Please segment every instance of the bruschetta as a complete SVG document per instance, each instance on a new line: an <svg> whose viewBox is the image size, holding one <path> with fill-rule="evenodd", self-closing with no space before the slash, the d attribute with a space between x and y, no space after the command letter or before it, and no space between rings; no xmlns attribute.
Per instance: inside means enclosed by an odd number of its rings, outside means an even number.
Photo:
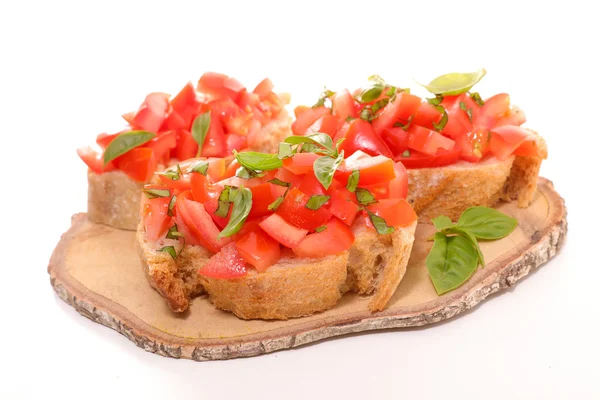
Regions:
<svg viewBox="0 0 600 400"><path fill-rule="evenodd" d="M137 111L122 115L128 125L123 131L112 134L101 133L96 140L98 150L89 147L77 150L79 155L88 167L88 217L94 222L122 229L135 230L139 222L140 192L144 184L150 182L156 173L177 162L199 156L214 158L230 156L232 151L247 149L262 151L275 151L279 142L290 133L290 119L284 107L290 100L286 94L278 95L273 92L273 85L268 78L260 82L254 90L249 91L238 81L225 75L210 72L202 75L197 84L187 83L177 95L171 96L164 93L150 93Z"/></svg>
<svg viewBox="0 0 600 400"><path fill-rule="evenodd" d="M548 157L546 143L536 132L521 126L526 120L524 112L511 104L509 95L504 93L495 95L484 101L479 94L470 89L485 74L484 70L474 74L449 74L436 78L426 87L433 93L431 98L423 99L407 89L390 85L377 76L371 76L369 86L354 91L342 90L335 92L326 90L312 107L300 106L295 109L296 118L292 126L293 135L306 135L316 132L326 133L336 140L345 139L341 146L347 155L360 151L374 156L383 155L402 163L408 170L408 200L418 214L421 221L427 221L439 215L445 215L455 220L467 208L473 206L492 206L500 200L509 201L516 200L519 207L527 207L532 200L542 160Z"/></svg>
<svg viewBox="0 0 600 400"><path fill-rule="evenodd" d="M309 315L333 307L346 291L351 291L372 296L369 307L372 311L384 310L405 272L414 237L417 216L406 200L407 174L402 164L381 155L373 157L360 151L347 159L327 134L318 134L307 137L289 138L280 145L277 153L237 152L223 177L210 176L208 160L191 159L162 175L160 184L145 185L142 197L142 220L137 231L137 244L147 278L173 311L184 312L194 297L204 293L217 308L231 312L243 319L285 319Z"/></svg>

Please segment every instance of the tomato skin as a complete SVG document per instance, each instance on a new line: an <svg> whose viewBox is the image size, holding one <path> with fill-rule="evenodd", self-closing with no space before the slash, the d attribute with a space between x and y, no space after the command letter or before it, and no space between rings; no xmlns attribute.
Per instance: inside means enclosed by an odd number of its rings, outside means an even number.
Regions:
<svg viewBox="0 0 600 400"><path fill-rule="evenodd" d="M274 85L269 78L266 78L260 82L254 89L253 92L262 98L264 98L269 95L272 91L274 87Z"/></svg>
<svg viewBox="0 0 600 400"><path fill-rule="evenodd" d="M332 99L332 111L333 115L337 117L339 121L345 121L349 117L355 118L358 117L357 107L357 103L347 89L343 89L335 94Z"/></svg>
<svg viewBox="0 0 600 400"><path fill-rule="evenodd" d="M524 112L519 107L513 106L504 116L498 119L495 125L498 126L508 125L512 125L519 126L526 122L526 116Z"/></svg>
<svg viewBox="0 0 600 400"><path fill-rule="evenodd" d="M211 118L210 127L206 136L204 142L201 152L201 155L207 157L222 157L226 155L226 141L225 134L223 129L222 124L219 118Z"/></svg>
<svg viewBox="0 0 600 400"><path fill-rule="evenodd" d="M498 160L504 160L510 156L515 150L519 148L524 141L528 138L529 132L523 128L517 126L506 125L493 128L489 144L489 150Z"/></svg>
<svg viewBox="0 0 600 400"><path fill-rule="evenodd" d="M218 198L214 197L203 204L206 211L211 217L219 229L224 229L227 225L229 221L230 215L233 207L230 207L228 215L225 217L216 216L215 212L218 207Z"/></svg>
<svg viewBox="0 0 600 400"><path fill-rule="evenodd" d="M254 266L258 272L263 272L269 267L275 264L279 261L281 255L280 244L259 228L248 233L236 242L236 247L241 257L248 263Z"/></svg>
<svg viewBox="0 0 600 400"><path fill-rule="evenodd" d="M336 217L348 226L352 226L352 225L359 210L359 206L354 203L355 195L342 186L331 192L330 207L330 212Z"/></svg>
<svg viewBox="0 0 600 400"><path fill-rule="evenodd" d="M171 197L149 199L143 194L142 201L142 207L144 215L144 219L143 220L147 239L152 242L155 242L164 237L172 224L172 218L168 214L168 208L171 198Z"/></svg>
<svg viewBox="0 0 600 400"><path fill-rule="evenodd" d="M197 85L197 90L208 95L211 99L230 98L235 101L237 101L244 90L245 92L245 87L235 79L223 74L212 72L205 72L200 78Z"/></svg>
<svg viewBox="0 0 600 400"><path fill-rule="evenodd" d="M325 195L326 193L325 189L321 183L316 177L313 171L310 171L303 176L298 188L300 191L308 196L317 195Z"/></svg>
<svg viewBox="0 0 600 400"><path fill-rule="evenodd" d="M389 198L394 199L406 199L408 191L408 173L404 165L397 161L394 165L395 178L389 182L388 190L388 194Z"/></svg>
<svg viewBox="0 0 600 400"><path fill-rule="evenodd" d="M326 134L333 138L337 132L339 126L339 122L338 118L332 115L328 114L321 117L312 124L308 129L306 135L318 132Z"/></svg>
<svg viewBox="0 0 600 400"><path fill-rule="evenodd" d="M540 152L538 147L534 136L530 135L513 153L514 155L519 156L525 156L544 157Z"/></svg>
<svg viewBox="0 0 600 400"><path fill-rule="evenodd" d="M189 200L184 198L178 204L178 211L181 215L183 221L189 230L191 235L195 238L197 242L210 251L216 253L226 244L230 242L231 238L216 239L220 232L213 220L202 204L198 202Z"/></svg>
<svg viewBox="0 0 600 400"><path fill-rule="evenodd" d="M275 212L276 214L280 216L288 222L301 229L312 231L316 228L323 225L333 214L323 206L316 210L312 210L306 207L306 205L310 197L294 187L289 192Z"/></svg>
<svg viewBox="0 0 600 400"><path fill-rule="evenodd" d="M166 117L166 114L169 106L168 95L164 93L150 93L146 98L134 116L131 121L131 126L134 128L154 132L158 132L162 125Z"/></svg>
<svg viewBox="0 0 600 400"><path fill-rule="evenodd" d="M456 145L460 150L460 154L462 159L469 162L479 162L487 153L489 148L490 134L487 129L475 128L471 131L464 134L457 138Z"/></svg>
<svg viewBox="0 0 600 400"><path fill-rule="evenodd" d="M287 158L283 160L283 167L294 174L299 175L303 175L313 171L313 165L315 160L321 156L314 153L298 153L292 157Z"/></svg>
<svg viewBox="0 0 600 400"><path fill-rule="evenodd" d="M223 179L226 171L226 160L223 158L210 158L207 160L208 164L207 174L211 181L212 182L217 182Z"/></svg>
<svg viewBox="0 0 600 400"><path fill-rule="evenodd" d="M459 161L461 153L460 149L455 149L449 150L439 149L435 155L427 155L414 150L410 151L410 155L407 157L400 155L395 158L395 161L400 162L408 169L431 168L441 167L455 163Z"/></svg>
<svg viewBox="0 0 600 400"><path fill-rule="evenodd" d="M393 154L397 155L402 153L408 149L409 145L409 136L407 131L400 127L393 127L382 130L382 137L392 152Z"/></svg>
<svg viewBox="0 0 600 400"><path fill-rule="evenodd" d="M173 150L175 150L172 155L175 158L181 161L189 159L195 157L198 151L198 145L188 130L182 130L177 132L177 147Z"/></svg>
<svg viewBox="0 0 600 400"><path fill-rule="evenodd" d="M158 177L162 184L173 190L177 193L191 189L191 174L184 174L178 180L173 180L163 174L159 174Z"/></svg>
<svg viewBox="0 0 600 400"><path fill-rule="evenodd" d="M157 167L157 162L152 149L144 147L138 147L131 150L114 160L116 166L130 178L139 182L146 182L152 177Z"/></svg>
<svg viewBox="0 0 600 400"><path fill-rule="evenodd" d="M343 150L346 158L358 150L362 151L373 156L383 155L389 158L393 158L393 155L387 145L382 139L374 130L370 123L361 119L356 119L350 122L344 141L340 147L340 151Z"/></svg>
<svg viewBox="0 0 600 400"><path fill-rule="evenodd" d="M291 249L298 256L306 258L318 258L338 254L349 249L354 242L355 238L351 228L333 216L326 224L326 229L320 232L310 234L303 238L301 242L296 246Z"/></svg>
<svg viewBox="0 0 600 400"><path fill-rule="evenodd" d="M233 134L226 134L226 153L229 154L233 153L233 150L239 151L248 148L248 140L246 136L244 136Z"/></svg>
<svg viewBox="0 0 600 400"><path fill-rule="evenodd" d="M302 239L308 234L308 230L299 228L291 224L277 214L271 214L271 215L259 223L259 226L270 236L278 242L287 247L292 248L299 244Z"/></svg>
<svg viewBox="0 0 600 400"><path fill-rule="evenodd" d="M413 149L425 154L431 155L435 155L438 149L442 148L446 150L450 150L454 148L455 143L453 140L446 137L437 132L417 125L413 125L408 129L409 137L409 148Z"/></svg>
<svg viewBox="0 0 600 400"><path fill-rule="evenodd" d="M291 186L298 187L303 177L294 173L285 167L286 160L284 160L284 168L279 169L274 176L274 178L278 179L284 182L287 182L291 184ZM297 154L294 158L298 156ZM304 153L299 153L302 154Z"/></svg>
<svg viewBox="0 0 600 400"><path fill-rule="evenodd" d="M439 111L432 105L423 101L415 113L411 123L411 125L415 125L422 126L429 129L434 129L433 125L434 121L437 125L441 119L443 114Z"/></svg>
<svg viewBox="0 0 600 400"><path fill-rule="evenodd" d="M267 208L275 199L273 195L270 183L263 183L258 185L251 188L250 189L252 193L252 208L248 217L250 219L263 216L273 212Z"/></svg>
<svg viewBox="0 0 600 400"><path fill-rule="evenodd" d="M371 185L389 181L395 178L394 165L394 161L381 155L374 157L366 157L356 158L352 156L348 158L341 164L336 173L335 177L341 184L346 185L349 177L354 170L359 170L359 186Z"/></svg>
<svg viewBox="0 0 600 400"><path fill-rule="evenodd" d="M222 248L205 263L203 267L199 269L198 273L206 277L217 279L230 279L239 278L245 276L247 273L246 263L237 250L235 243L229 243Z"/></svg>
<svg viewBox="0 0 600 400"><path fill-rule="evenodd" d="M421 98L406 92L397 93L395 100L387 104L373 121L372 124L375 131L380 132L387 128L391 128L395 122L402 121L407 121L418 109L421 103Z"/></svg>
<svg viewBox="0 0 600 400"><path fill-rule="evenodd" d="M171 150L175 148L177 144L177 133L173 131L170 131L159 134L149 142L145 146L152 149L154 153L157 163L165 166L169 164Z"/></svg>
<svg viewBox="0 0 600 400"><path fill-rule="evenodd" d="M298 114L296 120L292 124L291 128L294 135L302 136L306 134L310 126L312 125L320 118L331 113L331 110L323 106L319 107L302 109L301 113Z"/></svg>
<svg viewBox="0 0 600 400"><path fill-rule="evenodd" d="M471 131L473 127L473 125L466 111L462 110L460 107L460 103L465 101L463 94L454 101L452 105L446 108L446 111L448 116L448 120L446 125L442 131L443 134L455 140L459 137Z"/></svg>
<svg viewBox="0 0 600 400"><path fill-rule="evenodd" d="M417 220L417 215L407 201L403 199L383 199L367 207L368 209L376 215L384 219L389 226L398 227L405 227L410 225ZM370 222L366 225L373 226Z"/></svg>
<svg viewBox="0 0 600 400"><path fill-rule="evenodd" d="M89 147L83 148L77 148L77 154L94 173L99 174L111 171L115 169L114 165L112 161L105 165L103 161L103 154L98 152L93 149Z"/></svg>
<svg viewBox="0 0 600 400"><path fill-rule="evenodd" d="M219 196L219 193L216 187L212 183L208 177L199 173L191 173L190 176L191 188L191 192L194 200L201 203L205 203L211 199Z"/></svg>
<svg viewBox="0 0 600 400"><path fill-rule="evenodd" d="M480 109L479 115L475 123L478 127L490 129L495 126L498 120L506 115L510 112L510 96L504 92L491 97L485 101L484 105Z"/></svg>

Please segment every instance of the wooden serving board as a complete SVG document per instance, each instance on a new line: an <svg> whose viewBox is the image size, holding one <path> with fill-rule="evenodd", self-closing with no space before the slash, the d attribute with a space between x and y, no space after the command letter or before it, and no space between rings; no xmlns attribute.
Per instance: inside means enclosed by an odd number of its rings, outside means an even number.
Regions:
<svg viewBox="0 0 600 400"><path fill-rule="evenodd" d="M298 346L339 335L370 330L419 326L434 323L453 317L474 306L491 294L510 286L553 257L561 245L567 230L566 213L563 200L554 190L551 181L540 178L538 190L530 208L520 209L511 203L499 205L500 210L518 219L519 225L512 234L502 240L480 244L488 265L479 269L465 285L443 296L437 295L427 273L424 262L432 243L425 240L435 231L431 225L418 225L413 251L405 276L385 311L373 314L368 309L369 298L347 293L333 309L312 316L284 321L241 320L229 313L215 309L205 297L196 298L187 312L181 315L172 313L160 295L149 286L136 251L134 232L123 231L89 222L85 214L74 215L71 229L63 235L52 256L48 267L51 283L59 297L90 319L118 331L145 350L169 357L194 359L198 361L252 356Z"/></svg>

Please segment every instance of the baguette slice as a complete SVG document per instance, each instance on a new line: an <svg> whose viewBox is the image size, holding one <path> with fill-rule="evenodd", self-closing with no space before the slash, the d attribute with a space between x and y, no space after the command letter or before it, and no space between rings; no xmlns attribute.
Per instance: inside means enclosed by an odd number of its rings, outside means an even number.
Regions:
<svg viewBox="0 0 600 400"><path fill-rule="evenodd" d="M113 171L97 175L88 169L88 216L92 222L108 225L119 229L130 230L136 230L139 223L140 194L144 184L131 179L121 171ZM277 152L279 142L291 134L291 119L284 108L278 118L266 124L256 136L251 144L253 150L264 152Z"/></svg>
<svg viewBox="0 0 600 400"><path fill-rule="evenodd" d="M505 160L500 161L492 157L476 164L463 161L447 166L435 168L409 169L408 174L409 182L407 199L419 217L419 221L426 222L440 215L445 215L456 221L464 210L473 206L493 206L500 200L509 201L516 200L519 207L524 208L531 203L537 184L538 175L542 160L547 158L547 147L543 138L535 134L540 156L533 157L511 156Z"/></svg>
<svg viewBox="0 0 600 400"><path fill-rule="evenodd" d="M153 244L146 240L143 224L139 225L137 235L138 250L142 259L145 273L150 283L166 300L170 308L177 313L187 309L192 298L206 291L210 300L217 308L232 312L242 319L285 319L304 316L332 308L346 291L351 290L361 294L374 294L369 306L372 311L383 310L388 303L404 274L414 239L416 222L405 228L397 228L393 234L379 235L366 227L360 217L353 227L355 242L351 249L340 254L319 259L302 259L295 256L289 250L278 263L261 274L252 269L242 278L228 280L208 278L197 273L210 257L210 252L199 246L185 246L180 256L175 261L166 253L155 251L165 243Z"/></svg>

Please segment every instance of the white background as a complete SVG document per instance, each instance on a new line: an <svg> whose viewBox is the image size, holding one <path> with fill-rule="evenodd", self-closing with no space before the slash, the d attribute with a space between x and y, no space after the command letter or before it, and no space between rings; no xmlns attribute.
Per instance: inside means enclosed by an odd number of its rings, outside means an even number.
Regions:
<svg viewBox="0 0 600 400"><path fill-rule="evenodd" d="M323 1L265 2L253 1L235 2L215 1L190 4L137 2L1 1L0 10L0 148L3 173L1 231L3 245L0 280L0 398L99 398L169 399L174 398L398 398L583 399L600 398L599 299L600 262L598 256L598 154L600 122L597 12L583 2L483 2L344 2L339 5ZM396 84L415 87L412 78L427 80L451 70L473 70L484 66L489 72L477 88L485 97L504 90L527 112L528 126L539 130L549 143L550 153L541 174L553 180L569 209L569 234L563 249L555 259L508 291L495 296L465 315L433 327L352 336L254 358L202 363L164 358L143 351L115 332L83 318L53 294L46 271L48 259L62 232L68 229L72 213L86 210L85 167L75 154L76 147L94 142L95 134L120 127L119 115L136 108L148 91L176 92L187 80L196 80L206 70L226 72L250 86L268 75L280 90L293 93L293 103L313 103L325 83L334 89L359 85L373 72Z"/></svg>

